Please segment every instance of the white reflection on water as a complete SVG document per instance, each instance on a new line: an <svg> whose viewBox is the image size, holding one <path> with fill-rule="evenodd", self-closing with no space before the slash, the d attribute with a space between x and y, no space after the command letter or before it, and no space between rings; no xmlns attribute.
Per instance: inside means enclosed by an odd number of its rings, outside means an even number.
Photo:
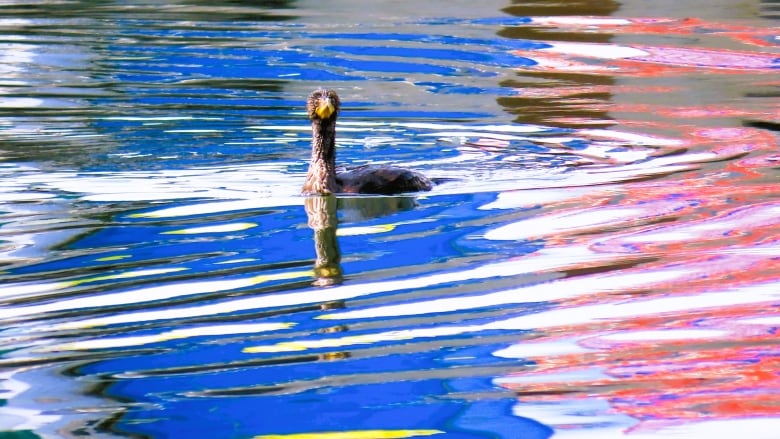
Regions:
<svg viewBox="0 0 780 439"><path fill-rule="evenodd" d="M478 325L440 325L430 328L397 330L337 338L324 338L286 341L271 345L255 346L245 350L251 353L297 351L309 349L335 348L384 342L459 335L494 330L540 330L550 328L598 323L606 325L613 321L649 315L661 315L667 313L682 313L721 307L761 303L770 304L774 301L780 299L780 283L748 287L735 291L726 291L701 293L695 296L665 298L650 300L639 300L627 303L582 306L545 311L535 314ZM562 282L558 284L546 285L547 289L564 289L580 287ZM602 288L592 289L591 293L602 292ZM425 313L425 303L417 304ZM589 292L585 290L578 290L578 295ZM437 312L433 308L427 312ZM365 317L383 316L379 314ZM600 284L604 279L598 279Z"/></svg>
<svg viewBox="0 0 780 439"><path fill-rule="evenodd" d="M244 334L254 334L291 328L292 323L260 323L256 324L212 325L187 328L179 328L148 335L128 337L113 337L101 339L86 339L69 343L57 344L34 349L39 352L53 352L79 350L104 349L110 349L144 345L178 339L184 339L194 337L235 335Z"/></svg>

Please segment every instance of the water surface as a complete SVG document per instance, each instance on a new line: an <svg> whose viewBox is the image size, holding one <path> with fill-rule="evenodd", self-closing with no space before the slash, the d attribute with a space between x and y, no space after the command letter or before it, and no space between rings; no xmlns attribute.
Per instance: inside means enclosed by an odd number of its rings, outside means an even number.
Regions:
<svg viewBox="0 0 780 439"><path fill-rule="evenodd" d="M124 437L393 438L434 436L455 438L774 437L780 428L777 330L780 326L778 154L777 2L523 2L413 2L189 2L4 2L0 22L0 198L1 431L10 437ZM392 197L305 198L298 194L307 168L310 135L302 104L310 91L320 85L338 90L344 104L339 123L338 160L343 163L401 163L444 181L430 193Z"/></svg>

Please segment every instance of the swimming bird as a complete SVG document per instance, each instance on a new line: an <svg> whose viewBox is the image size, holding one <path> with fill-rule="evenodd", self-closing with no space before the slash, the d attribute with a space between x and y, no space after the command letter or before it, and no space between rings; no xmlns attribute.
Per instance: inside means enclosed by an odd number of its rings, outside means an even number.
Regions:
<svg viewBox="0 0 780 439"><path fill-rule="evenodd" d="M398 167L382 165L366 165L346 170L336 168L335 155L336 122L340 108L340 99L335 91L320 88L312 92L307 101L307 113L312 125L312 155L306 179L302 189L303 194L324 194L347 193L380 194L388 195L432 190L433 182L418 172Z"/></svg>

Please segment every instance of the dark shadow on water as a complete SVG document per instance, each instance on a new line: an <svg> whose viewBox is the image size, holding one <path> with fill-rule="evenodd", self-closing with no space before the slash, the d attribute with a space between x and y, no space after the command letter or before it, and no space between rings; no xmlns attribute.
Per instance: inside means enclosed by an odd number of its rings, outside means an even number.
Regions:
<svg viewBox="0 0 780 439"><path fill-rule="evenodd" d="M606 89L616 81L610 76L572 73L561 71L520 71L515 78L503 80L499 85L503 88L509 88L517 91L509 95L498 97L497 102L506 112L515 116L515 122L558 126L571 128L612 126L613 122L603 104L610 102L612 95ZM553 2L537 0L518 2L504 9L505 13L518 17L561 16L609 16L619 8L619 4L612 1L602 2L585 0L569 2ZM608 43L612 38L611 34L574 31L564 32L545 25L523 25L505 27L496 32L499 36L516 40L547 42Z"/></svg>
<svg viewBox="0 0 780 439"><path fill-rule="evenodd" d="M346 197L339 197L337 207L343 222L357 222L385 216L393 213L411 210L417 206L415 198L408 196L348 196Z"/></svg>
<svg viewBox="0 0 780 439"><path fill-rule="evenodd" d="M264 0L260 1L242 0L231 0L217 3L197 0L188 1L172 1L161 4L157 2L129 5L122 2L104 1L50 2L13 2L0 5L0 11L5 15L23 16L27 18L78 17L100 17L131 12L138 18L157 18L168 15L179 20L220 21L274 21L295 19L299 16L278 12L295 8L295 0Z"/></svg>
<svg viewBox="0 0 780 439"><path fill-rule="evenodd" d="M561 2L552 2L548 0L513 0L512 5L502 9L505 13L516 16L559 16L574 15L597 16L607 16L620 7L619 2L611 1L589 0L577 0Z"/></svg>

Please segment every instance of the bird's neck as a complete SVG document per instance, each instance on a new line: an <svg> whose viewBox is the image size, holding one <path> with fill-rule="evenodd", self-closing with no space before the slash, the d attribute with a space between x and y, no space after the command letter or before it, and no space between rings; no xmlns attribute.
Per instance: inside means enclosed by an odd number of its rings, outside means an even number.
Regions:
<svg viewBox="0 0 780 439"><path fill-rule="evenodd" d="M339 192L340 188L336 180L335 149L335 123L324 124L319 122L314 122L312 125L312 154L306 181L303 188L303 193L311 193L326 194Z"/></svg>

